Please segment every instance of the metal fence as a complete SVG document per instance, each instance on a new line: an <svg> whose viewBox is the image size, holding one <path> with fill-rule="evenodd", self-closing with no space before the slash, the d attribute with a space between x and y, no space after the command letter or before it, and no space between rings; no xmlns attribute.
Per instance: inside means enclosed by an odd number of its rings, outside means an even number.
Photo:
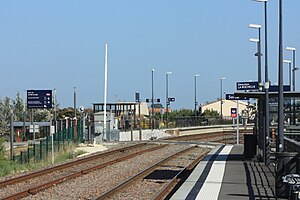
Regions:
<svg viewBox="0 0 300 200"><path fill-rule="evenodd" d="M37 142L28 144L28 146L26 150L21 150L18 155L13 155L13 159L14 161L22 164L25 163L33 162L39 160L47 160L49 156L50 158L52 147L51 135L47 135L46 138L37 140ZM57 152L64 151L70 144L74 144L79 143L83 141L82 122L78 122L77 126L71 127L68 129L63 130L54 134L53 135L53 141L54 151Z"/></svg>

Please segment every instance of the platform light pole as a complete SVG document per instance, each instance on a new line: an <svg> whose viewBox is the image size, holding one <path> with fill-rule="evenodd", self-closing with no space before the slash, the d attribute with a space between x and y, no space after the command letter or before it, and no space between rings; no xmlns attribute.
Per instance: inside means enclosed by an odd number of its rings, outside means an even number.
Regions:
<svg viewBox="0 0 300 200"><path fill-rule="evenodd" d="M151 117L152 115L151 124L152 131L154 128L154 73L155 69L152 69L151 71L151 75L152 89L152 100L151 98L152 106L151 104L152 108L152 114Z"/></svg>
<svg viewBox="0 0 300 200"><path fill-rule="evenodd" d="M282 5L282 0L279 0L279 54L278 73L278 81L279 85L278 100L278 141L276 145L276 151L279 152L283 152L284 148L284 117L283 98L283 27L282 20L283 22Z"/></svg>
<svg viewBox="0 0 300 200"><path fill-rule="evenodd" d="M170 103L169 100L169 95L168 97L169 89L169 82L168 78L169 80L169 75L173 73L171 72L167 72L166 75L166 128L168 128L168 108Z"/></svg>
<svg viewBox="0 0 300 200"><path fill-rule="evenodd" d="M264 2L264 14L265 36L265 80L265 87L264 85L265 93L265 122L264 141L263 139L264 145L264 161L267 166L270 162L270 152L269 133L269 90L269 86L268 67L268 41L267 14L267 4L268 0L254 0L252 1L260 2Z"/></svg>
<svg viewBox="0 0 300 200"><path fill-rule="evenodd" d="M223 102L223 90L222 92L223 88L223 80L227 79L225 77L221 77L220 80L220 108L221 120L221 124L223 124L223 104L222 106Z"/></svg>
<svg viewBox="0 0 300 200"><path fill-rule="evenodd" d="M295 67L297 66L296 65L295 61L296 63L295 58L296 60L295 56L296 52L296 48L292 47L286 47L286 50L291 51L292 51L293 55L293 67L292 71L293 73L292 77L293 75L292 80L292 91L296 91L295 80L296 76L295 78L295 71L299 69Z"/></svg>
<svg viewBox="0 0 300 200"><path fill-rule="evenodd" d="M257 53L254 55L258 57L258 78L259 88L260 92L262 90L262 86L261 71L261 55L262 57L261 48L261 25L255 24L250 24L249 27L250 28L258 29L258 39L252 39L251 37L250 41L252 42L256 42L257 44Z"/></svg>
<svg viewBox="0 0 300 200"><path fill-rule="evenodd" d="M198 106L197 97L197 77L201 76L199 75L201 74L195 74L194 77L194 107L195 105L194 111L195 117L195 121L196 123L197 111L197 104Z"/></svg>
<svg viewBox="0 0 300 200"><path fill-rule="evenodd" d="M296 49L297 48L291 47L286 47L286 50L291 51L292 51L293 55L293 61L292 76L292 80L291 91L295 91L296 90L295 81L296 76L295 74L296 70L300 69L296 67L295 59ZM295 113L293 113L293 117L292 122L295 126L296 120L295 122L296 118ZM293 108L293 112L295 112L295 99L292 100Z"/></svg>

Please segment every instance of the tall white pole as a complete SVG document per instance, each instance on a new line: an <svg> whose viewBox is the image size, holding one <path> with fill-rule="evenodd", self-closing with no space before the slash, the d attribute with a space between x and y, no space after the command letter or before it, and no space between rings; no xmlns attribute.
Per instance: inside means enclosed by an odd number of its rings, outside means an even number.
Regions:
<svg viewBox="0 0 300 200"><path fill-rule="evenodd" d="M104 130L104 137L106 137L106 112L107 96L107 42L105 45L105 72L104 83L105 81L104 86L104 128L103 126Z"/></svg>

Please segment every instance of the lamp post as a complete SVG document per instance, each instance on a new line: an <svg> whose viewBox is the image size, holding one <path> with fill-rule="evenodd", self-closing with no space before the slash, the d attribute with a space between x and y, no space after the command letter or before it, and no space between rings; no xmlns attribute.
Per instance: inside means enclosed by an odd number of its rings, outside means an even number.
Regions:
<svg viewBox="0 0 300 200"><path fill-rule="evenodd" d="M173 73L171 72L167 72L166 75L166 128L168 128L168 108L170 103L168 99L169 99L168 95L169 91L167 90L169 90L168 85L169 85L168 80L169 75Z"/></svg>
<svg viewBox="0 0 300 200"><path fill-rule="evenodd" d="M292 51L293 55L293 61L292 76L292 80L291 91L295 91L296 90L295 83L295 71L299 69L297 68L296 67L295 60L296 48L292 47L286 47L286 50L291 51ZM293 115L292 123L295 125L295 121L296 117L294 112ZM292 102L293 106L293 113L295 110L295 100L294 98Z"/></svg>
<svg viewBox="0 0 300 200"><path fill-rule="evenodd" d="M282 15L282 0L279 0L279 54L278 73L278 81L279 85L278 100L278 138L276 146L276 151L279 152L283 152L284 148L284 119L283 100L283 33L282 28L283 30L282 20L283 16Z"/></svg>
<svg viewBox="0 0 300 200"><path fill-rule="evenodd" d="M295 71L299 69L297 67L296 69L295 56L296 52L296 48L292 47L286 47L286 50L294 52L293 53L293 66L292 73L293 71L292 86L292 91L295 91L296 90L295 83Z"/></svg>
<svg viewBox="0 0 300 200"><path fill-rule="evenodd" d="M221 77L220 80L220 100L221 98L220 103L220 108L221 120L221 124L223 124L223 113L222 109L223 99L223 93L222 95L223 91L222 92L223 84L223 80L225 80L225 77Z"/></svg>
<svg viewBox="0 0 300 200"><path fill-rule="evenodd" d="M151 118L152 116L151 123L152 131L154 128L154 71L156 70L152 69L151 73L152 87L152 100L151 98L152 106L151 104L152 108L152 113Z"/></svg>
<svg viewBox="0 0 300 200"><path fill-rule="evenodd" d="M258 37L259 35L258 39L252 39L251 37L250 42L253 42L257 43L257 53L254 55L258 57L258 77L259 89L261 92L262 88L261 71L261 55L262 57L261 48L261 25L255 24L250 24L249 27L250 28L258 29Z"/></svg>
<svg viewBox="0 0 300 200"><path fill-rule="evenodd" d="M194 95L194 104L195 108L194 109L195 117L195 121L196 123L197 111L197 104L198 106L197 97L197 77L201 76L199 74L195 74L194 77L194 90L195 88Z"/></svg>
<svg viewBox="0 0 300 200"><path fill-rule="evenodd" d="M270 162L270 155L269 157L270 152L269 133L269 87L268 68L268 34L267 29L267 4L268 0L254 0L252 1L260 2L264 2L264 12L265 18L264 16L265 24L265 87L264 85L265 93L265 128L263 144L264 146L264 160L265 164L269 164Z"/></svg>

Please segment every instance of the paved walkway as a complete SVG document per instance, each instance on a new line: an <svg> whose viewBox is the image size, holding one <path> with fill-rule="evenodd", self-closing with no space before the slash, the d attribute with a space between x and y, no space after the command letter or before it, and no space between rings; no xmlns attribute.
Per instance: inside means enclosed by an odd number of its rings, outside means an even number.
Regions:
<svg viewBox="0 0 300 200"><path fill-rule="evenodd" d="M219 199L221 200L226 199L230 200L253 199L275 199L275 177L273 164L266 166L262 163L252 160L244 160L243 151L243 145L220 145L209 153L204 160L199 163L191 175L172 197L172 200L192 199L215 200Z"/></svg>

